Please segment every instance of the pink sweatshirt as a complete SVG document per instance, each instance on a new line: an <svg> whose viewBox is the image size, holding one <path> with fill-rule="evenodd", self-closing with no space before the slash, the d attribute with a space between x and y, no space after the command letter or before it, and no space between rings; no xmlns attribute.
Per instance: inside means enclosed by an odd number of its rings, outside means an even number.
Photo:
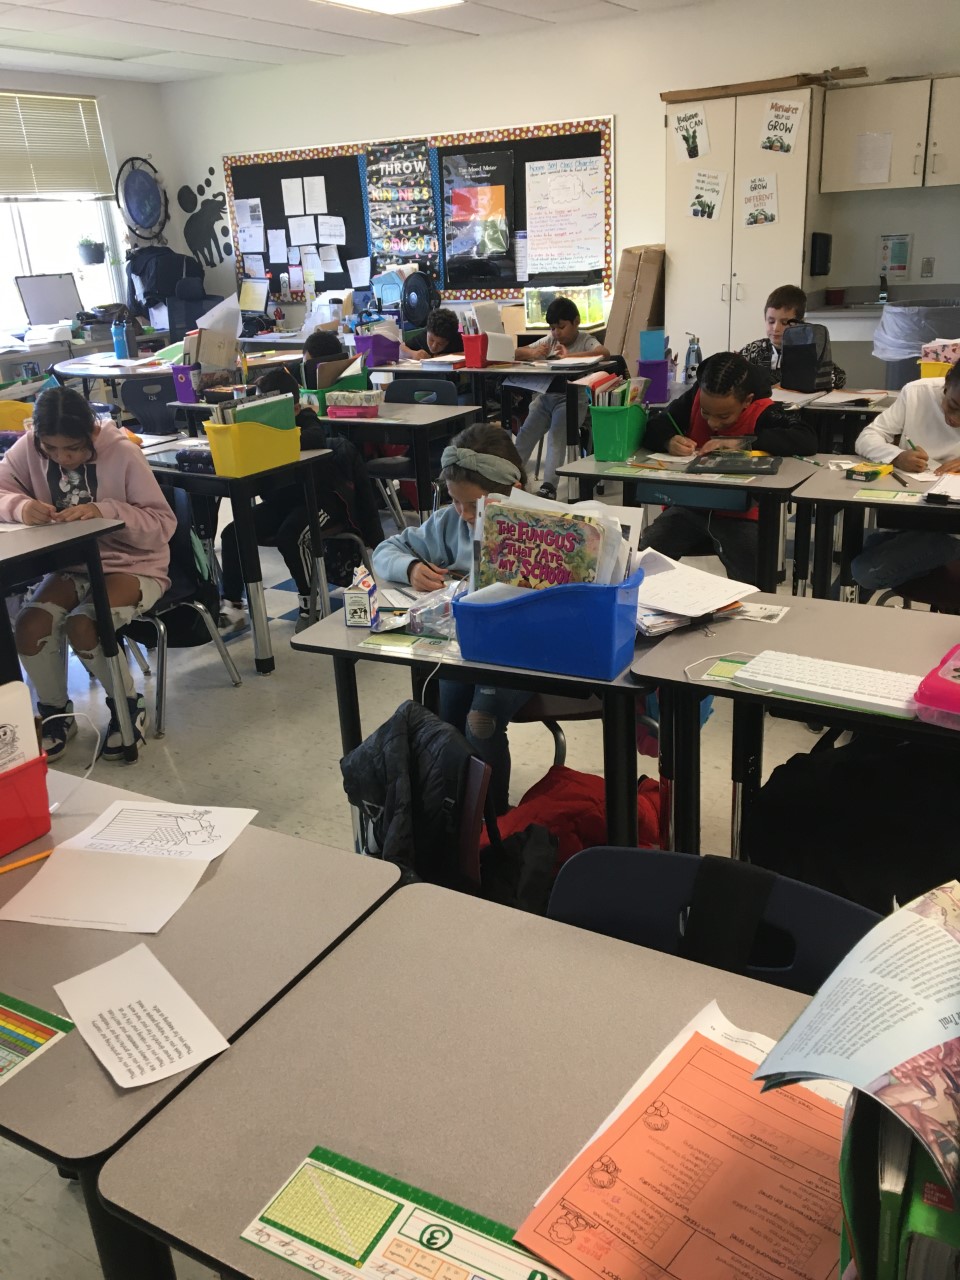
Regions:
<svg viewBox="0 0 960 1280"><path fill-rule="evenodd" d="M105 425L95 439L95 457L83 468L78 468L88 486L95 480L95 504L105 518L122 520L125 527L98 539L104 573L128 573L157 579L165 590L169 585L169 541L176 529L176 518L138 446L112 425ZM60 469L36 451L31 428L0 458L0 522L19 522L22 507L31 498L63 507L64 492L51 492L51 476L58 477Z"/></svg>

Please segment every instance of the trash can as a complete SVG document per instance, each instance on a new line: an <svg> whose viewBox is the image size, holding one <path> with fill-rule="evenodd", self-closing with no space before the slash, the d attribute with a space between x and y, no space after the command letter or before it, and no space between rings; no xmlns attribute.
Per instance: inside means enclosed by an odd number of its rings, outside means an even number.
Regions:
<svg viewBox="0 0 960 1280"><path fill-rule="evenodd" d="M919 373L918 362L923 344L939 338L951 338L960 332L960 298L920 299L885 304L874 336L873 355L886 363L885 389L898 390L907 382L915 380Z"/></svg>

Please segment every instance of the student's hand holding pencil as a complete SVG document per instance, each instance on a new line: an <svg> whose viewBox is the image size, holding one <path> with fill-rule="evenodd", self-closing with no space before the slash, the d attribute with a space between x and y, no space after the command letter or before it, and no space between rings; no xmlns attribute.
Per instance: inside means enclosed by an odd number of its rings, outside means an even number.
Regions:
<svg viewBox="0 0 960 1280"><path fill-rule="evenodd" d="M427 592L438 590L444 586L445 578L444 570L436 565L418 560L413 563L408 572L408 577L410 584L416 591Z"/></svg>
<svg viewBox="0 0 960 1280"><path fill-rule="evenodd" d="M667 447L667 452L674 456L685 457L689 457L697 452L697 447L695 442L689 437L681 435L674 435L669 441Z"/></svg>
<svg viewBox="0 0 960 1280"><path fill-rule="evenodd" d="M924 471L928 465L928 453L923 449L912 446L908 449L903 451L893 459L893 466L900 470L913 473Z"/></svg>

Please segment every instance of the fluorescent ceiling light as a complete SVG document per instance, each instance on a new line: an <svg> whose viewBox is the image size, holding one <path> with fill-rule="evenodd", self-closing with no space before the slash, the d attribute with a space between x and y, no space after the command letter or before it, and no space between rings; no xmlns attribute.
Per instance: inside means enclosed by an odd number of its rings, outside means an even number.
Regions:
<svg viewBox="0 0 960 1280"><path fill-rule="evenodd" d="M403 16L452 7L463 4L465 0L321 0L321 2L356 10L389 16Z"/></svg>

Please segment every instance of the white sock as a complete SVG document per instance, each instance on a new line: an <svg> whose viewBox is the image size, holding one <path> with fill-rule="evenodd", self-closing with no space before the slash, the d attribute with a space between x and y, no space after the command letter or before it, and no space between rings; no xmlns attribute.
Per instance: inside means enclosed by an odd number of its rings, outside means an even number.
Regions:
<svg viewBox="0 0 960 1280"><path fill-rule="evenodd" d="M88 652L75 651L77 657L88 672L98 680L107 692L112 696L113 686L111 676L111 669L102 649L102 645L98 643L92 651ZM120 665L125 696L131 698L136 696L136 691L130 670L123 654L121 654Z"/></svg>

